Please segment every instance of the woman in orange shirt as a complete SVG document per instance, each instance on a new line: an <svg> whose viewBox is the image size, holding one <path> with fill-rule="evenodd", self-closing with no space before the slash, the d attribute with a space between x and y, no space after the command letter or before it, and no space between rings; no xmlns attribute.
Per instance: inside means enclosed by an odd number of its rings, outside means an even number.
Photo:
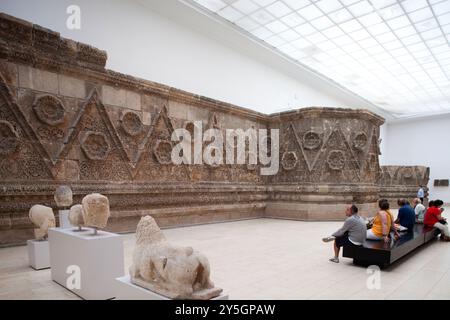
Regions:
<svg viewBox="0 0 450 320"><path fill-rule="evenodd" d="M384 240L386 243L390 241L388 236L392 230L398 238L398 233L395 228L393 216L389 209L389 202L385 199L380 199L378 203L380 209L374 219L372 228L367 231L367 240Z"/></svg>

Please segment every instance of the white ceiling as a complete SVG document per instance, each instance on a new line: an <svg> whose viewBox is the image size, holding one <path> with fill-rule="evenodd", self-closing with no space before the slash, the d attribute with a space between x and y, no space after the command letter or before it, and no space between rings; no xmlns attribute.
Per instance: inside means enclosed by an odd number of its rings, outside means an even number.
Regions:
<svg viewBox="0 0 450 320"><path fill-rule="evenodd" d="M189 0L187 1L209 15L221 20L225 19L238 30L298 63L305 65L385 110L396 118L445 113L450 112L450 0L259 0Z"/></svg>

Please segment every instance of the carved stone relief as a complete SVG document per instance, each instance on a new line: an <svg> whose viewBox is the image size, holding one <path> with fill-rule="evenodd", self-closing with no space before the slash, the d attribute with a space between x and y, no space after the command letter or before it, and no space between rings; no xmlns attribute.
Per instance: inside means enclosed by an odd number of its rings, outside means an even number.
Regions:
<svg viewBox="0 0 450 320"><path fill-rule="evenodd" d="M10 122L4 120L0 120L0 155L4 156L9 155L15 152L19 144L19 138L17 133L14 128Z"/></svg>
<svg viewBox="0 0 450 320"><path fill-rule="evenodd" d="M343 151L339 150L331 150L327 158L327 162L331 170L343 170L345 165L345 155Z"/></svg>
<svg viewBox="0 0 450 320"><path fill-rule="evenodd" d="M80 142L82 150L83 150L87 158L91 160L102 160L106 159L109 153L111 148L107 138L104 134L100 132L96 132L88 131L83 134Z"/></svg>
<svg viewBox="0 0 450 320"><path fill-rule="evenodd" d="M363 150L367 144L368 140L368 139L367 135L363 132L357 133L353 140L353 147L356 149L360 151L364 151Z"/></svg>
<svg viewBox="0 0 450 320"><path fill-rule="evenodd" d="M281 161L282 167L286 170L293 170L297 164L298 160L298 158L295 152L293 151L289 151L283 153Z"/></svg>
<svg viewBox="0 0 450 320"><path fill-rule="evenodd" d="M304 148L310 150L314 150L318 149L321 145L322 144L322 140L319 134L315 132L311 131L307 131L303 136L303 144Z"/></svg>
<svg viewBox="0 0 450 320"><path fill-rule="evenodd" d="M132 112L124 112L121 118L121 124L123 129L127 134L131 136L135 136L139 134L143 131L143 124L140 118L136 113Z"/></svg>
<svg viewBox="0 0 450 320"><path fill-rule="evenodd" d="M41 96L37 96L35 101L33 105L33 109L38 119L43 123L53 126L60 124L64 122L65 115L66 113L63 105L61 101L55 97L50 95L45 95Z"/></svg>

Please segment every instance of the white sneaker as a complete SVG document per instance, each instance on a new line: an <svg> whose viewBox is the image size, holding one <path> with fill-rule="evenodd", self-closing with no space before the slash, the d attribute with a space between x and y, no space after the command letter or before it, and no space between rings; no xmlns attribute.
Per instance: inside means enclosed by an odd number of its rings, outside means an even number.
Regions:
<svg viewBox="0 0 450 320"><path fill-rule="evenodd" d="M335 263L339 263L339 258L335 257L330 259L328 260Z"/></svg>
<svg viewBox="0 0 450 320"><path fill-rule="evenodd" d="M328 236L330 237L326 237L321 240L324 242L330 242L335 240L335 237L333 236Z"/></svg>

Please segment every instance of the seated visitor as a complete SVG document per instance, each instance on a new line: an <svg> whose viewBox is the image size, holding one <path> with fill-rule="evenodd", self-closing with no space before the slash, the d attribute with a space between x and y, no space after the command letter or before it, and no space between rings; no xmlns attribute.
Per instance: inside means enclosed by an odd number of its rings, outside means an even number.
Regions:
<svg viewBox="0 0 450 320"><path fill-rule="evenodd" d="M442 213L444 209L440 207L444 204L442 200L436 200L431 202L429 207L425 214L424 221L424 225L437 228L441 231L441 240L446 241L450 241L450 233L446 219L442 217Z"/></svg>
<svg viewBox="0 0 450 320"><path fill-rule="evenodd" d="M346 208L346 214L347 218L344 223L343 226L329 237L323 239L324 242L334 241L334 257L329 260L333 262L339 263L339 252L341 247L345 245L352 246L361 246L366 238L366 224L363 218L358 215L358 209L354 204Z"/></svg>
<svg viewBox="0 0 450 320"><path fill-rule="evenodd" d="M426 210L425 206L423 205L421 200L419 198L415 198L414 200L413 198L413 205L415 213L417 223L423 223L423 221Z"/></svg>
<svg viewBox="0 0 450 320"><path fill-rule="evenodd" d="M405 199L399 199L398 201L399 209L397 218L395 221L395 223L399 224L404 227L408 229L409 231L413 230L415 222L415 212L414 210Z"/></svg>
<svg viewBox="0 0 450 320"><path fill-rule="evenodd" d="M373 225L371 229L367 230L367 240L384 240L386 243L390 241L389 236L391 231L394 232L396 238L400 237L396 229L395 229L393 216L389 209L389 203L387 199L381 199L378 204L380 209L375 217L373 221Z"/></svg>

